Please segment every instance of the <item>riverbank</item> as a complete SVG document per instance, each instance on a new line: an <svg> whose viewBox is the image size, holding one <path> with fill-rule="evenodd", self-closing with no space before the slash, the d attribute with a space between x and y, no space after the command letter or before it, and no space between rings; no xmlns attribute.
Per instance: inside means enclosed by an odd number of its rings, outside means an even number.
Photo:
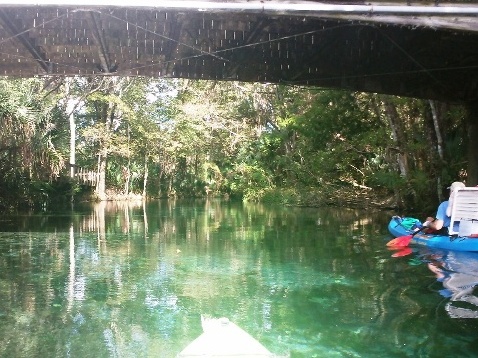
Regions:
<svg viewBox="0 0 478 358"><path fill-rule="evenodd" d="M388 209L394 209L399 207L396 199L387 192L368 188L335 186L330 186L326 188L304 188L272 189L262 190L246 195L245 200L256 202L271 203L290 206L313 207L334 206L356 208L366 208L370 207Z"/></svg>

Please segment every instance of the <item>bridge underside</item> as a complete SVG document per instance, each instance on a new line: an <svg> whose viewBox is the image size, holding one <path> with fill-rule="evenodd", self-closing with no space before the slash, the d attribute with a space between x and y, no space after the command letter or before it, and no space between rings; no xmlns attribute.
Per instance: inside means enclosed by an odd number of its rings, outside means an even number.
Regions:
<svg viewBox="0 0 478 358"><path fill-rule="evenodd" d="M171 77L197 79L230 80L308 85L453 101L476 101L478 97L478 25L475 17L425 14L368 14L358 11L345 14L341 11L286 11L205 9L197 7L121 6L96 5L87 7L59 5L0 5L0 76L63 75L105 75ZM292 3L266 0L264 4ZM244 4L253 4L257 2L249 1Z"/></svg>

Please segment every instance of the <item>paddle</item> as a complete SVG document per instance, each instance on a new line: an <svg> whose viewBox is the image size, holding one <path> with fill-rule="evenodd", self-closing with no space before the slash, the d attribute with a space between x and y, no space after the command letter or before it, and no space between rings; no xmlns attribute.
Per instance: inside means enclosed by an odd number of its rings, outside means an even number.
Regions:
<svg viewBox="0 0 478 358"><path fill-rule="evenodd" d="M406 256L412 253L413 252L411 248L409 247L402 247L402 248L391 256L392 257L401 257Z"/></svg>
<svg viewBox="0 0 478 358"><path fill-rule="evenodd" d="M385 245L389 246L398 247L403 247L408 246L411 241L415 235L424 230L428 228L427 226L424 226L412 234L408 235L401 236L391 240Z"/></svg>

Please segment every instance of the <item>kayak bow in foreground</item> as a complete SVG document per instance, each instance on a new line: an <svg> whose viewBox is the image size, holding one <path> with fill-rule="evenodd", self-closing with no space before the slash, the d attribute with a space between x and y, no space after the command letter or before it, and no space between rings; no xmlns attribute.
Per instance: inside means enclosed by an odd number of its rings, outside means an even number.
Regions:
<svg viewBox="0 0 478 358"><path fill-rule="evenodd" d="M244 357L267 358L277 357L269 351L261 344L250 335L228 319L226 318L207 318L201 317L203 333L179 353L178 358L203 357Z"/></svg>

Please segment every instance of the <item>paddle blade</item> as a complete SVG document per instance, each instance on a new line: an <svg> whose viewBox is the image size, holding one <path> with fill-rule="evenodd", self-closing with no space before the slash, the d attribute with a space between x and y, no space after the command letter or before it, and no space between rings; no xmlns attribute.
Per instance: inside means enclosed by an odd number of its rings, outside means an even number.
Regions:
<svg viewBox="0 0 478 358"><path fill-rule="evenodd" d="M411 248L409 247L402 248L402 249L393 254L391 257L401 257L406 256L412 253L413 252Z"/></svg>
<svg viewBox="0 0 478 358"><path fill-rule="evenodd" d="M401 236L391 240L385 245L390 246L401 247L408 246L411 241L413 237L413 235L404 235L406 236Z"/></svg>

